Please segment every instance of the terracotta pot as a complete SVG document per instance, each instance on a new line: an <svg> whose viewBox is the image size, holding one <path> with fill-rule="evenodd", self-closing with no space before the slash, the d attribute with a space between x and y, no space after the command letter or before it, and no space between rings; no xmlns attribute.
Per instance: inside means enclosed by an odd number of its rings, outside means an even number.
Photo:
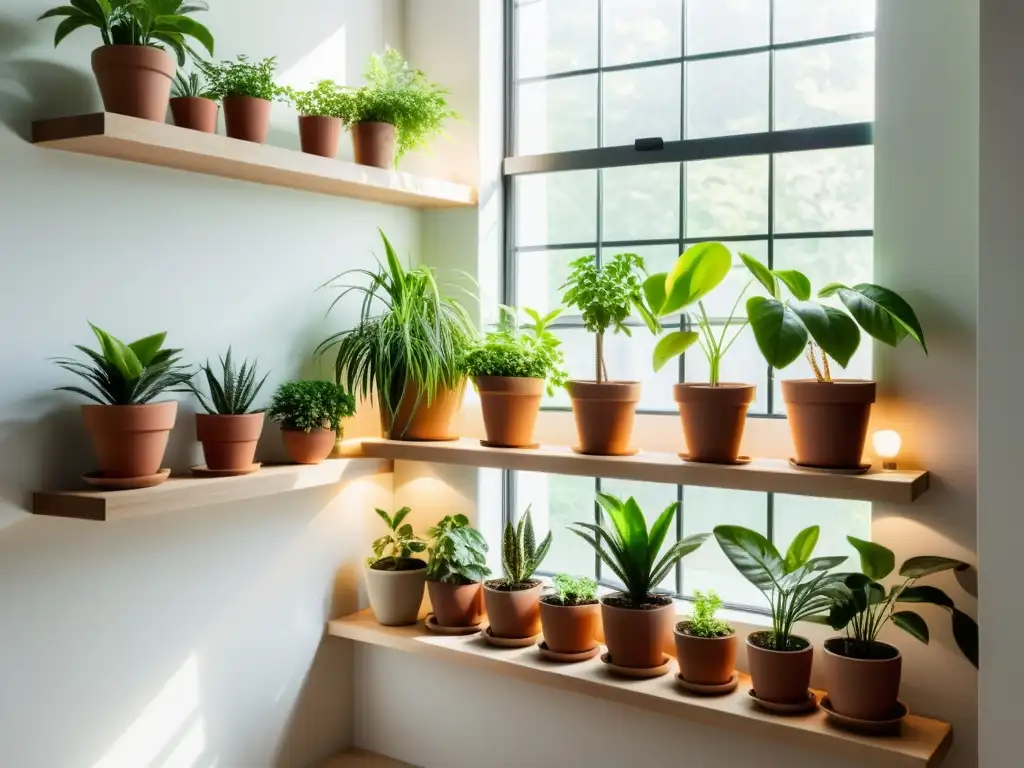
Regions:
<svg viewBox="0 0 1024 768"><path fill-rule="evenodd" d="M549 649L554 652L571 654L588 652L598 644L597 638L600 627L600 607L598 603L572 606L565 606L546 602L543 598L539 604L540 615L544 639Z"/></svg>
<svg viewBox="0 0 1024 768"><path fill-rule="evenodd" d="M427 581L427 588L433 612L440 626L449 627L464 627L473 626L481 622L484 611L482 584L478 582L466 585L449 584L436 581Z"/></svg>
<svg viewBox="0 0 1024 768"><path fill-rule="evenodd" d="M671 637L675 614L675 605L669 600L666 605L639 609L625 608L609 605L608 600L622 596L619 592L601 598L601 614L606 645L615 665L625 667L648 668L660 666L664 661L664 647Z"/></svg>
<svg viewBox="0 0 1024 768"><path fill-rule="evenodd" d="M735 661L737 650L737 639L735 633L728 636L706 638L687 634L680 629L685 628L688 622L682 622L673 629L680 674L686 681L700 685L722 685L729 682L735 669Z"/></svg>
<svg viewBox="0 0 1024 768"><path fill-rule="evenodd" d="M416 560L423 565L411 570L377 570L369 567L365 569L368 595L370 606L378 623L385 626L397 626L414 624L418 621L426 580L426 564Z"/></svg>
<svg viewBox="0 0 1024 768"><path fill-rule="evenodd" d="M792 639L806 643L806 647L798 651L779 651L763 648L751 641L754 636L771 634L767 632L755 632L747 637L747 646L748 664L754 690L759 698L778 703L797 703L806 699L809 688L813 658L813 646L804 638L793 635Z"/></svg>
<svg viewBox="0 0 1024 768"><path fill-rule="evenodd" d="M163 123L166 119L175 67L175 60L162 49L148 46L124 45L106 45L94 50L91 59L92 66L102 98L105 111Z"/></svg>
<svg viewBox="0 0 1024 768"><path fill-rule="evenodd" d="M302 152L329 158L335 158L338 152L342 127L342 122L339 118L316 116L299 116L299 126L300 140Z"/></svg>
<svg viewBox="0 0 1024 768"><path fill-rule="evenodd" d="M856 468L861 464L871 411L876 395L876 385L874 381L836 380L830 383L821 383L814 380L792 380L781 382L784 399L798 463L825 468Z"/></svg>
<svg viewBox="0 0 1024 768"><path fill-rule="evenodd" d="M616 382L570 381L567 386L572 404L579 442L578 449L580 453L595 455L627 455L633 452L631 441L635 412L642 390L640 382Z"/></svg>
<svg viewBox="0 0 1024 768"><path fill-rule="evenodd" d="M743 435L748 407L754 400L756 389L753 385L733 383L722 383L713 387L707 384L675 384L674 397L679 407L687 450L690 460L731 464L737 460Z"/></svg>
<svg viewBox="0 0 1024 768"><path fill-rule="evenodd" d="M849 641L844 638L833 638L826 641L824 647L824 670L828 696L833 707L840 714L863 720L884 720L891 717L897 704L901 679L902 657L898 649L886 643L876 642L872 644L873 649L890 658L862 659L850 657L847 650Z"/></svg>
<svg viewBox="0 0 1024 768"><path fill-rule="evenodd" d="M302 430L297 430L282 428L281 432L288 453L294 462L300 464L319 464L331 455L335 445L336 433L331 429L317 429L306 432Z"/></svg>
<svg viewBox="0 0 1024 768"><path fill-rule="evenodd" d="M170 106L175 125L179 127L210 134L216 133L219 110L219 104L211 99L195 97L178 97L170 100Z"/></svg>
<svg viewBox="0 0 1024 768"><path fill-rule="evenodd" d="M496 447L530 447L533 443L533 435L545 386L544 379L515 377L480 376L473 378L479 392L488 445Z"/></svg>
<svg viewBox="0 0 1024 768"><path fill-rule="evenodd" d="M268 134L272 107L272 102L268 100L243 96L227 96L222 99L225 121L226 133L228 137L260 144L265 142Z"/></svg>
<svg viewBox="0 0 1024 768"><path fill-rule="evenodd" d="M122 406L100 405L82 405L83 420L91 438L101 473L107 478L135 478L152 476L160 471L170 432L175 423L177 402L163 402L153 404Z"/></svg>
<svg viewBox="0 0 1024 768"><path fill-rule="evenodd" d="M543 584L538 580L533 580L530 588L514 591L507 591L494 588L504 582L497 580L484 584L484 599L491 630L495 636L506 638L524 638L536 636L541 632L539 601Z"/></svg>
<svg viewBox="0 0 1024 768"><path fill-rule="evenodd" d="M258 442L262 433L264 418L263 412L240 415L224 415L196 414L196 425L197 439L202 443L204 456L207 468L211 470L243 470L252 466Z"/></svg>
<svg viewBox="0 0 1024 768"><path fill-rule="evenodd" d="M438 441L453 440L458 437L452 434L451 424L463 401L466 380L462 380L455 388L443 388L437 392L432 400L428 402L425 396L420 399L418 387L414 381L407 382L402 401L393 423L388 423L387 416L382 408L381 414L382 432L388 439L418 441Z"/></svg>
<svg viewBox="0 0 1024 768"><path fill-rule="evenodd" d="M373 122L361 122L350 126L353 141L354 157L354 163L391 170L395 168L396 141L396 131L395 126L387 123Z"/></svg>

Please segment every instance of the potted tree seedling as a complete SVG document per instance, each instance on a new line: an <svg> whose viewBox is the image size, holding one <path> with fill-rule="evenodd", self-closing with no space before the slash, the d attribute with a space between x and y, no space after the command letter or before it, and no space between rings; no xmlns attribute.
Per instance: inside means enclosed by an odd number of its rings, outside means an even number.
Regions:
<svg viewBox="0 0 1024 768"><path fill-rule="evenodd" d="M389 47L383 55L371 55L365 74L366 86L345 91L341 102L342 116L352 135L355 163L383 168L393 168L407 152L428 146L431 139L442 134L445 121L459 116L447 104L448 90L430 81L422 71L410 67L398 51Z"/></svg>
<svg viewBox="0 0 1024 768"><path fill-rule="evenodd" d="M552 653L573 656L588 655L596 651L598 644L597 638L600 627L600 608L597 599L597 581L588 577L575 577L563 573L553 577L554 593L540 598L540 616L546 649Z"/></svg>
<svg viewBox="0 0 1024 768"><path fill-rule="evenodd" d="M240 368L236 368L230 346L225 356L220 359L220 379L208 362L200 368L206 379L209 395L204 394L195 381L191 383L192 390L206 413L196 415L197 438L202 444L206 464L202 470L223 476L248 474L257 470L260 466L254 463L255 453L264 423L264 410L253 410L252 406L268 375L256 381L256 365L244 360Z"/></svg>
<svg viewBox="0 0 1024 768"><path fill-rule="evenodd" d="M300 464L318 464L328 457L333 450L337 439L343 434L341 420L355 415L355 400L341 385L325 381L293 381L282 384L275 393L269 411L270 419L281 424L282 436L287 450L293 461Z"/></svg>
<svg viewBox="0 0 1024 768"><path fill-rule="evenodd" d="M676 624L674 632L678 663L682 680L695 686L706 687L726 687L734 677L737 642L735 633L728 623L715 617L723 603L718 594L712 590L706 593L699 591L694 592L693 613L688 619Z"/></svg>
<svg viewBox="0 0 1024 768"><path fill-rule="evenodd" d="M209 81L209 89L221 101L224 111L226 133L228 137L260 144L265 142L268 134L273 100L287 101L287 90L275 83L276 57L269 57L256 62L245 55L239 55L235 61L203 62L199 64Z"/></svg>
<svg viewBox="0 0 1024 768"><path fill-rule="evenodd" d="M189 39L196 41L212 55L215 41L209 30L190 16L194 13L207 10L207 3L202 0L77 0L47 11L39 19L63 18L56 30L54 44L58 45L72 32L83 27L99 28L103 45L93 51L91 63L106 111L159 122L165 121L175 69L175 60L165 49L173 51L179 64L184 66L189 49Z"/></svg>
<svg viewBox="0 0 1024 768"><path fill-rule="evenodd" d="M781 370L805 353L816 378L812 380L782 380L782 388L798 464L823 469L856 469L860 466L876 385L874 381L832 379L830 359L845 368L861 342L861 331L894 348L910 337L927 352L922 328L912 308L901 296L882 286L867 283L848 287L841 283L831 283L816 294L819 299L837 298L847 311L811 299L811 281L799 271L789 270L786 280L749 257L744 261L771 296L752 296L747 303L747 315L759 347L769 365ZM785 284L794 298L783 303L780 282Z"/></svg>
<svg viewBox="0 0 1024 768"><path fill-rule="evenodd" d="M179 70L173 85L170 107L175 124L180 127L210 134L216 133L219 106L201 71L194 71L186 76L184 72Z"/></svg>
<svg viewBox="0 0 1024 768"><path fill-rule="evenodd" d="M397 626L413 624L417 622L423 597L427 571L427 562L412 555L426 551L427 543L415 536L412 526L403 522L412 510L408 507L403 507L390 517L383 509L375 509L376 513L384 522L390 532L375 540L372 546L375 555L367 560L366 578L368 595L371 608L378 623L385 626Z"/></svg>
<svg viewBox="0 0 1024 768"><path fill-rule="evenodd" d="M890 720L896 710L901 678L902 657L899 649L878 639L880 631L890 622L927 645L930 635L927 623L917 612L900 608L916 604L936 605L948 611L951 618L953 635L959 649L974 666L978 666L978 626L972 618L955 607L953 600L942 590L930 585L917 585L920 579L945 571L965 570L970 566L962 561L936 556L920 556L907 559L899 570L900 581L888 589L880 583L895 570L895 557L892 551L878 544L851 537L847 539L859 554L863 573L847 574L843 583L845 588L832 599L825 622L837 630L845 630L845 636L828 639L824 645L825 662L824 666L829 701L835 712L848 717L868 721Z"/></svg>
<svg viewBox="0 0 1024 768"><path fill-rule="evenodd" d="M299 115L299 129L301 148L304 153L330 158L337 157L343 123L342 119L343 111L342 107L343 89L332 80L322 80L306 91L289 90L289 96Z"/></svg>
<svg viewBox="0 0 1024 768"><path fill-rule="evenodd" d="M516 639L533 638L540 633L539 601L542 585L540 579L534 579L533 575L548 553L552 540L551 532L537 545L530 511L528 507L514 528L510 520L504 531L501 554L504 578L486 582L484 586L485 607L490 623L489 633L498 638Z"/></svg>
<svg viewBox="0 0 1024 768"><path fill-rule="evenodd" d="M739 526L724 525L714 528L714 534L725 554L741 574L765 595L771 607L773 629L750 633L746 642L749 669L756 699L768 706L777 705L809 708L813 701L809 688L813 657L813 645L805 638L794 634L795 622L809 620L826 610L832 598L841 593L844 574L830 572L847 560L845 556L811 558L819 536L819 526L812 526L798 533L783 557L772 543L759 533Z"/></svg>
<svg viewBox="0 0 1024 768"><path fill-rule="evenodd" d="M623 585L623 590L601 598L601 612L605 638L612 664L618 667L645 669L657 668L665 664L664 646L671 640L675 610L672 598L654 591L680 560L700 547L710 534L697 534L673 543L661 554L664 542L674 520L678 505L675 501L663 511L649 529L641 509L632 497L624 502L609 493L598 493L597 500L607 519L600 525L582 522L573 523L569 528L586 541Z"/></svg>
<svg viewBox="0 0 1024 768"><path fill-rule="evenodd" d="M482 443L488 447L511 448L534 447L533 434L544 390L551 396L557 387L563 387L567 377L564 367L564 356L560 349L561 341L547 328L562 310L556 310L542 317L534 310L528 308L524 310L533 322L520 332L514 309L505 307L502 312L502 319L497 330L487 334L484 340L468 350L463 363L466 374L471 377L480 395L487 440Z"/></svg>
<svg viewBox="0 0 1024 768"><path fill-rule="evenodd" d="M641 396L641 383L636 381L608 381L604 347L605 334L609 329L632 336L626 322L632 312L636 311L652 333L660 332L660 325L648 307L642 286L646 273L643 259L635 254L618 254L598 269L595 256L582 257L571 263L572 272L562 288L566 290L562 301L567 307L579 309L586 330L595 335L595 377L592 381L572 380L566 385L571 398L579 440L578 453L598 455L626 455L633 452L630 443L636 406Z"/></svg>
<svg viewBox="0 0 1024 768"><path fill-rule="evenodd" d="M427 587L436 626L440 628L471 628L479 626L483 612L482 583L491 573L486 563L487 544L482 535L469 525L468 517L462 514L445 517L428 530L429 544L428 548Z"/></svg>
<svg viewBox="0 0 1024 768"><path fill-rule="evenodd" d="M336 349L335 372L337 381L364 398L375 396L379 409L383 434L390 439L428 441L454 439L450 425L463 400L465 379L462 363L465 353L478 336L468 312L458 301L443 294L430 267L405 268L385 235L381 232L386 254L386 264L379 264L377 271L349 270L322 287L336 288L341 292L335 303L351 291L363 297L359 320L354 326L329 337L316 350L322 356ZM355 275L362 278L349 284L348 277Z"/></svg>
<svg viewBox="0 0 1024 768"><path fill-rule="evenodd" d="M113 488L135 488L156 485L167 479L170 471L160 471L170 432L174 425L177 408L176 401L152 402L167 392L185 392L194 372L180 364L181 349L163 349L166 333L158 333L128 344L90 323L100 347L98 352L80 344L75 347L88 358L88 363L67 357L54 360L61 368L82 378L93 391L74 386L57 388L81 395L94 403L82 406L83 420L88 431L100 466L98 474L86 476L87 481Z"/></svg>

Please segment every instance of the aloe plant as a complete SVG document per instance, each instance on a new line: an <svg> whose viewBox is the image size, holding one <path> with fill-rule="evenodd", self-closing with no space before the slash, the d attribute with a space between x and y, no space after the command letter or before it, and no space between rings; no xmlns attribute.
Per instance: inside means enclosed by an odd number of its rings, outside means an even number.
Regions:
<svg viewBox="0 0 1024 768"><path fill-rule="evenodd" d="M208 362L199 368L205 375L209 391L209 396L204 395L193 379L190 385L193 393L207 413L223 415L239 415L251 413L252 404L270 373L257 382L255 378L256 374L256 363L250 364L245 359L237 370L232 357L230 346L225 356L220 358L221 376L219 380Z"/></svg>
<svg viewBox="0 0 1024 768"><path fill-rule="evenodd" d="M531 509L528 507L515 528L509 520L504 531L502 547L502 563L505 575L504 586L510 590L528 586L532 576L548 553L552 542L552 535L550 531L538 547L537 545L531 515Z"/></svg>

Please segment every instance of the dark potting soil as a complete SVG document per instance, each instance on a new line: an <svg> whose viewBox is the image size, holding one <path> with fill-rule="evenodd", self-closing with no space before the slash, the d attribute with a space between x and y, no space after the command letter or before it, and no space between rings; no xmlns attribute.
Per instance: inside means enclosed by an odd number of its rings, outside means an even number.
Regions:
<svg viewBox="0 0 1024 768"><path fill-rule="evenodd" d="M637 605L630 600L627 596L621 593L616 593L604 598L604 603L613 607L634 610L654 610L672 604L672 598L664 595L648 595L645 603L641 605Z"/></svg>
<svg viewBox="0 0 1024 768"><path fill-rule="evenodd" d="M699 635L693 632L691 622L687 621L679 622L676 626L676 631L687 636L701 638L701 639L724 638L729 637L735 634L735 631L730 629L728 633L724 635L718 635L710 636Z"/></svg>
<svg viewBox="0 0 1024 768"><path fill-rule="evenodd" d="M852 659L878 661L896 659L899 655L899 650L893 646L882 642L863 642L847 638L831 638L825 642L825 649L837 655Z"/></svg>
<svg viewBox="0 0 1024 768"><path fill-rule="evenodd" d="M557 595L551 594L553 595L546 595L540 598L540 602L559 607L574 607L599 604L597 599L576 602L570 601L563 601L559 599Z"/></svg>
<svg viewBox="0 0 1024 768"><path fill-rule="evenodd" d="M370 566L371 570L386 571L412 571L424 569L428 566L425 561L413 558L404 558L388 557L377 561Z"/></svg>
<svg viewBox="0 0 1024 768"><path fill-rule="evenodd" d="M749 641L756 646L768 650L792 652L801 651L809 647L810 643L806 639L790 636L788 646L784 648L776 646L775 639L773 633L768 631L752 633L749 637Z"/></svg>
<svg viewBox="0 0 1024 768"><path fill-rule="evenodd" d="M523 583L510 585L503 579L498 579L485 582L485 586L496 591L509 592L524 591L533 588L542 582L538 580L530 580Z"/></svg>

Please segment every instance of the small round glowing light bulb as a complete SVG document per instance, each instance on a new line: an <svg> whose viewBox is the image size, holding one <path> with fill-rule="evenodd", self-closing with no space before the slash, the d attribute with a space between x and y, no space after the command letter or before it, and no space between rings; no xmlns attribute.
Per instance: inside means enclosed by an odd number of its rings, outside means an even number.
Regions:
<svg viewBox="0 0 1024 768"><path fill-rule="evenodd" d="M889 470L893 470L897 468L896 459L902 447L902 442L899 433L893 430L880 430L873 433L873 446L876 453L883 461L883 469Z"/></svg>

